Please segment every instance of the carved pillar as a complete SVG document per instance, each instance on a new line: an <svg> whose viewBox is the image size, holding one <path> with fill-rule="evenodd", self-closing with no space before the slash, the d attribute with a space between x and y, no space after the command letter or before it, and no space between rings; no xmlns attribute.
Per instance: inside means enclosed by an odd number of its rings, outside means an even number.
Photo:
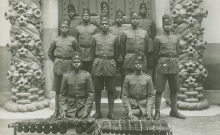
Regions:
<svg viewBox="0 0 220 135"><path fill-rule="evenodd" d="M58 0L45 0L47 1L43 1L42 10L43 28L42 39L44 55L45 56L44 63L44 67L43 71L45 75L45 96L51 98L53 98L55 94L55 92L50 90L52 89L53 72L53 64L49 58L47 54L47 52L52 41L52 40L58 36Z"/></svg>
<svg viewBox="0 0 220 135"><path fill-rule="evenodd" d="M45 78L43 72L43 62L44 58L43 47L41 40L42 30L42 26L41 11L40 9L42 0L9 0L9 11L5 13L5 18L11 22L10 38L11 42L6 45L8 51L10 51L12 56L11 59L11 67L7 73L7 77L10 82L11 86L11 100L5 104L5 109L9 111L16 112L20 112L35 111L39 109L42 109L49 106L49 102L44 96L44 92L43 85L44 87Z"/></svg>
<svg viewBox="0 0 220 135"><path fill-rule="evenodd" d="M207 77L208 73L204 66L203 53L206 48L206 42L203 41L204 28L201 25L203 18L206 18L208 14L208 11L202 8L201 4L203 0L171 0L171 15L173 19L173 29L175 34L179 34L182 36L182 40L180 42L180 55L179 59L180 73L179 72L181 86L180 91L178 94L178 109L195 110L200 110L208 108L209 106L207 99L205 99L203 92L204 91L203 86L206 77Z"/></svg>

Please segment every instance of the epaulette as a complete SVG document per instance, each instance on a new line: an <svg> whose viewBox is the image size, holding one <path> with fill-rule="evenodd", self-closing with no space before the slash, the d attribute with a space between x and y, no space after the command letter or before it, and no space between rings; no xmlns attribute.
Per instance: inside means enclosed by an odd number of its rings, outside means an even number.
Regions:
<svg viewBox="0 0 220 135"><path fill-rule="evenodd" d="M87 74L91 74L90 73L84 70L80 70L83 72Z"/></svg>
<svg viewBox="0 0 220 135"><path fill-rule="evenodd" d="M151 76L145 73L143 73L145 76L146 74L146 76L151 78Z"/></svg>
<svg viewBox="0 0 220 135"><path fill-rule="evenodd" d="M134 74L134 73L130 73L125 76L135 75Z"/></svg>

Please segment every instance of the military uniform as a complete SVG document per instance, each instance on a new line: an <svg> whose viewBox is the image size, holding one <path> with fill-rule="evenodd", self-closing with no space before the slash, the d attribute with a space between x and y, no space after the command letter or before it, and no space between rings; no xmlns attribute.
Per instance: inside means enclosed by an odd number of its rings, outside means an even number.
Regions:
<svg viewBox="0 0 220 135"><path fill-rule="evenodd" d="M52 91L53 89L56 93L55 98L55 113L50 117L58 117L59 113L59 94L62 80L63 74L69 71L70 69L70 62L72 58L73 53L76 52L81 52L81 50L76 39L74 37L67 35L61 35L53 40L49 48L48 52L48 56L54 64L53 69L54 76L53 80ZM63 25L65 26L65 25L69 27L69 19L64 19L64 20L61 26L61 30Z"/></svg>
<svg viewBox="0 0 220 135"><path fill-rule="evenodd" d="M132 27L127 30L124 31L121 35L120 41L121 43L121 51L122 57L124 61L124 65L123 66L124 70L124 74L125 76L128 74L133 72L134 70L134 62L135 54L140 54L143 56L145 56L144 65L142 70L145 71L146 71L147 67L147 60L146 60L148 52L148 35L146 31L144 30L139 29L135 29ZM135 12L131 12L131 17L135 17L135 16L139 18L139 15Z"/></svg>
<svg viewBox="0 0 220 135"><path fill-rule="evenodd" d="M153 41L156 35L156 28L153 20L148 17L144 16L142 16L140 15L139 27L144 30L147 31L149 38L148 42L149 42L148 56L147 59L147 71L146 73L152 77L154 83L155 77L155 68L153 61L153 57L154 55L153 50L154 46ZM147 11L147 8L146 3L141 3L140 5L140 9L142 8L146 8Z"/></svg>
<svg viewBox="0 0 220 135"><path fill-rule="evenodd" d="M59 97L61 109L62 111L66 111L66 116L70 118L75 117L81 118L80 117L84 114L82 113L87 112L89 115L90 113L93 105L94 95L94 91L92 79L91 75L86 71L81 70L78 72L72 71L63 75L62 83L61 88L60 95Z"/></svg>
<svg viewBox="0 0 220 135"><path fill-rule="evenodd" d="M78 25L82 24L82 20L77 18L77 19L74 17L69 19L72 20L70 22L69 35L74 36L76 35L74 35L75 29ZM67 7L68 11L68 14L71 10L74 11L75 14L75 8L73 4L69 4Z"/></svg>
<svg viewBox="0 0 220 135"><path fill-rule="evenodd" d="M79 25L76 27L75 36L77 39L79 43L79 45L82 51L82 60L81 60L83 64L83 65L82 69L88 71L91 75L92 73L92 60L90 54L90 49L91 37L99 31L97 27L89 23L86 26L85 23L81 23L83 24ZM89 9L84 9L83 13L88 12L88 14L90 14Z"/></svg>
<svg viewBox="0 0 220 135"><path fill-rule="evenodd" d="M121 24L119 27L117 24L114 24L113 26L109 28L109 30L111 33L115 35L119 38L119 43L120 41L120 37L122 32L128 29L127 27ZM117 69L119 69L121 77L121 91L122 93L122 89L124 80L125 76L124 78L123 67L123 60L121 55L120 55L118 60L116 62ZM122 17L123 19L123 14L121 10L117 10L115 14L115 17Z"/></svg>
<svg viewBox="0 0 220 135"><path fill-rule="evenodd" d="M160 115L160 105L162 93L165 89L165 87L167 80L168 80L170 91L171 105L171 109L170 116L181 118L185 118L186 117L178 113L177 108L177 92L180 88L179 83L179 67L178 63L179 49L179 44L181 37L177 35L169 34L171 33L167 34L165 31L164 33L155 37L154 45L155 59L155 64L157 67L157 74L155 88L156 92L155 101L155 119L159 119ZM169 16L168 15L164 15L162 19L163 21L163 25L169 24L170 25L171 24L171 20Z"/></svg>
<svg viewBox="0 0 220 135"><path fill-rule="evenodd" d="M136 117L139 116L139 118L141 114L145 116L148 113L153 113L154 96L155 94L153 84L150 76L142 72L141 75L137 75L136 73L132 73L127 75L124 82L122 94L122 99L124 107L126 112L132 111L132 114L136 116Z"/></svg>
<svg viewBox="0 0 220 135"><path fill-rule="evenodd" d="M77 51L77 52L81 52L81 50L76 39L74 37L70 36L65 37L61 36L59 36L53 40L50 46L48 51L48 55L51 60L54 64L53 68L54 78L53 85L52 89L55 91L60 91L60 87L62 78L62 75L67 72L70 71L70 62L72 58L73 53Z"/></svg>
<svg viewBox="0 0 220 135"><path fill-rule="evenodd" d="M95 100L96 106L96 112L100 117L96 117L101 119L101 111L100 105L101 99L101 92L104 88L104 84L106 85L106 89L108 92L109 113L111 114L113 113L114 101L114 93L116 88L115 86L116 66L116 62L119 56L120 51L119 44L119 43L116 36L108 32L105 35L101 30L101 32L97 34L92 36L91 51L91 56L94 61L93 62L93 69L92 73L94 77L94 82L95 96L96 96ZM108 18L104 17L99 21L101 22L105 21L108 22Z"/></svg>

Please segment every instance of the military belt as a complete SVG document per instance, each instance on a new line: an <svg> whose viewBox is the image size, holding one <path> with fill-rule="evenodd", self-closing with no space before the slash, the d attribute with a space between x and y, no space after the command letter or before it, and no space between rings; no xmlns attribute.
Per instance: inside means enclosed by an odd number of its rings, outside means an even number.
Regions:
<svg viewBox="0 0 220 135"><path fill-rule="evenodd" d="M82 45L79 46L82 48L90 48L90 46Z"/></svg>
<svg viewBox="0 0 220 135"><path fill-rule="evenodd" d="M69 60L73 59L71 58L73 57L68 57L56 56L56 59Z"/></svg>
<svg viewBox="0 0 220 135"><path fill-rule="evenodd" d="M104 59L105 60L109 60L114 59L114 56L97 56L97 58Z"/></svg>
<svg viewBox="0 0 220 135"><path fill-rule="evenodd" d="M69 96L72 98L82 99L86 99L88 97L85 95L83 96Z"/></svg>
<svg viewBox="0 0 220 135"><path fill-rule="evenodd" d="M176 55L168 54L170 55L160 55L160 57L173 58L177 58Z"/></svg>
<svg viewBox="0 0 220 135"><path fill-rule="evenodd" d="M138 101L146 99L146 97L142 97L136 96L137 97L131 96L129 96L130 99L137 100Z"/></svg>

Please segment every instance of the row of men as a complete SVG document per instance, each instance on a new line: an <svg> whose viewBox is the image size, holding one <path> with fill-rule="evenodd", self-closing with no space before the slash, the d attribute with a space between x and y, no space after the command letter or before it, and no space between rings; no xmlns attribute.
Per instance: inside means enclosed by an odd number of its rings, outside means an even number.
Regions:
<svg viewBox="0 0 220 135"><path fill-rule="evenodd" d="M55 113L51 117L58 117L60 114L60 109L63 116L74 117L88 117L90 113L93 100L93 96L95 91L95 102L96 112L95 116L97 119L102 118L101 107L101 92L104 88L105 84L108 95L109 112L107 118L111 119L115 119L114 112L115 78L117 72L116 65L121 66L121 75L126 77L123 83L122 98L126 112L130 118L139 119L141 115L151 118L153 110L154 101L155 99L155 114L154 118L158 120L160 117L160 105L162 93L164 90L167 79L170 85L171 107L170 117L171 116L184 119L186 117L177 112L176 96L179 89L178 66L177 58L178 56L178 48L180 37L170 34L171 20L167 14L162 17L164 32L162 35L158 35L153 42L153 39L148 37L148 32L139 28L140 17L138 13L132 11L130 14L130 18L131 28L125 29L119 29L123 27L122 23L123 18L121 10L116 12L114 28L112 27L112 33L109 32L109 20L108 16L101 15L99 29L100 32L96 33L97 28L89 23L90 18L88 9L83 11L82 18L83 21L81 25L77 26L74 31L75 39L73 36L69 36L69 25L68 20L64 20L61 26L61 36L53 40L48 51L48 56L54 63L54 70L53 90L56 91ZM143 72L149 73L152 77L153 75L148 72L153 69L153 65L157 65L157 76L155 85L156 95L155 97L154 88L151 77ZM142 3L140 7L146 13L146 4ZM147 58L151 58L152 65L147 66ZM80 54L74 55L72 62L71 61L72 57L75 52L79 52ZM80 70L82 64L86 71ZM91 74L94 76L92 81ZM61 107L59 109L59 102ZM117 32L113 32L115 29Z"/></svg>

